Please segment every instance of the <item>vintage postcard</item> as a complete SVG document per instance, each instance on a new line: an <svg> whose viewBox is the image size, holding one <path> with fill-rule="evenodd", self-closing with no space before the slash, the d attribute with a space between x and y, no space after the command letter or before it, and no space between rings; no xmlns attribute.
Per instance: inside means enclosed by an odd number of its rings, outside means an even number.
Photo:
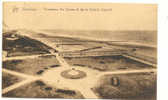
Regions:
<svg viewBox="0 0 168 100"><path fill-rule="evenodd" d="M157 4L151 4L107 3L73 3L39 2L3 2L3 48L2 52L3 57L2 64L2 97L7 98L55 98L78 99L88 99L93 98L97 99L132 100L156 100L157 85Z"/></svg>

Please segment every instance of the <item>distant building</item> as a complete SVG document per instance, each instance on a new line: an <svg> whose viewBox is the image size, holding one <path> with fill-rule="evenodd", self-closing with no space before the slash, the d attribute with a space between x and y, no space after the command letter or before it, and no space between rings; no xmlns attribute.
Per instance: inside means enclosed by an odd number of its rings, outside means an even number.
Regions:
<svg viewBox="0 0 168 100"><path fill-rule="evenodd" d="M13 34L9 37L5 39L9 40L17 40L19 38L14 34Z"/></svg>

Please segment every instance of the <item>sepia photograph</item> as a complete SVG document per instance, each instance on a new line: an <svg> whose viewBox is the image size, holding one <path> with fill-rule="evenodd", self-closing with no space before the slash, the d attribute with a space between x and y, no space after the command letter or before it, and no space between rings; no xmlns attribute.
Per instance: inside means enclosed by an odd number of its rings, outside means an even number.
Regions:
<svg viewBox="0 0 168 100"><path fill-rule="evenodd" d="M126 100L156 100L157 94L157 4L119 3L68 3L46 2L3 2L2 45L2 98L47 98L80 99L103 99Z"/></svg>

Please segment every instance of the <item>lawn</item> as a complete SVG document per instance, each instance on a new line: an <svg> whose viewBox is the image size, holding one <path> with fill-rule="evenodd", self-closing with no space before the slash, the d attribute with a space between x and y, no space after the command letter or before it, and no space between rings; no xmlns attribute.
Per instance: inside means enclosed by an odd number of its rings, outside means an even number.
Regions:
<svg viewBox="0 0 168 100"><path fill-rule="evenodd" d="M147 65L133 60L126 58L122 56L102 56L100 57L74 57L70 58L69 56L69 58L67 57L65 58L66 60L70 65L77 66L87 67L95 69L102 71L107 71L122 70L140 69L148 68L152 68L152 66Z"/></svg>
<svg viewBox="0 0 168 100"><path fill-rule="evenodd" d="M41 73L45 71L43 70L47 70L48 68L56 66L56 67L60 67L59 63L56 58L57 57L50 55L52 56L43 56L38 58L30 59L20 60L4 61L3 64L3 68L4 68L15 71L25 73L25 74L36 75L43 74Z"/></svg>
<svg viewBox="0 0 168 100"><path fill-rule="evenodd" d="M106 75L101 77L99 81L101 83L94 88L94 90L97 94L98 93L101 98L106 99L112 99L110 98L117 99L124 99L131 100L129 99L136 100L134 99L143 100L155 100L156 98L156 81L157 81L156 77L156 73L140 73L138 74L132 74L114 75Z"/></svg>
<svg viewBox="0 0 168 100"><path fill-rule="evenodd" d="M14 84L23 80L22 78L15 76L5 73L2 73L2 89L3 89Z"/></svg>
<svg viewBox="0 0 168 100"><path fill-rule="evenodd" d="M11 97L26 98L61 98L72 99L76 99L83 98L83 97L80 93L80 92L73 90L64 89L60 89L46 85L44 82L40 81L36 81L36 82L31 83L18 88L7 93L2 95L4 97Z"/></svg>

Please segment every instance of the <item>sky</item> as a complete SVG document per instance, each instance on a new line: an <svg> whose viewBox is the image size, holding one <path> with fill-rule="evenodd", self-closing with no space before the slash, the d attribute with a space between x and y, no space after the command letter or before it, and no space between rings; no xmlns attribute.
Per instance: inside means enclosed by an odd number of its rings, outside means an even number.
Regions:
<svg viewBox="0 0 168 100"><path fill-rule="evenodd" d="M74 30L157 30L157 5L155 4L127 4L105 3L83 3L85 4L79 3L40 3L34 2L36 3L20 2L5 2L3 5L3 23L5 23L8 27L16 29L20 28L33 29L53 29ZM72 11L66 10L69 9L77 9L78 7L78 10ZM88 11L82 11L79 9L88 9ZM97 11L89 10L91 9L98 9ZM106 11L101 10L106 8ZM59 10L62 9L64 10Z"/></svg>

